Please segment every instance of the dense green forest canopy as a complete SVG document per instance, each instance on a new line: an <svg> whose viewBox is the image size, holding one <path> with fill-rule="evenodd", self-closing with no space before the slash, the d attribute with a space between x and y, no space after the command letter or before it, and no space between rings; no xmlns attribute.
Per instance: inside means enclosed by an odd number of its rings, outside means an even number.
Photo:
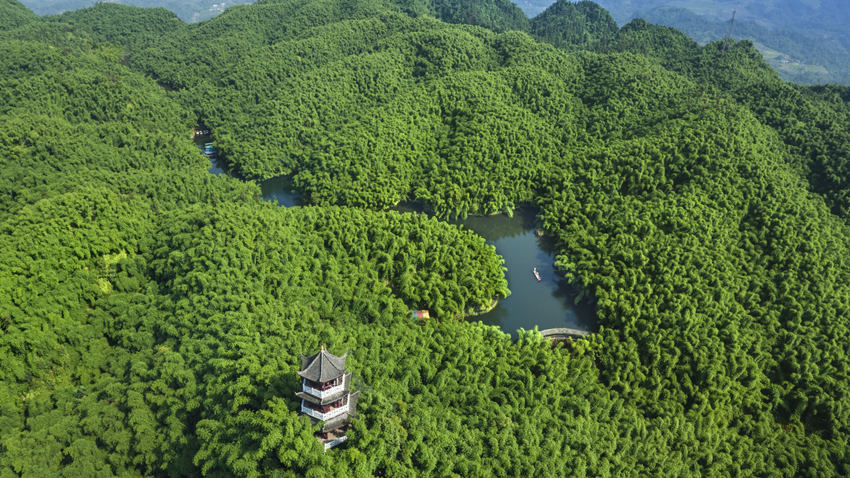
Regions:
<svg viewBox="0 0 850 478"><path fill-rule="evenodd" d="M771 28L758 21L737 19L732 32L734 38L752 40L768 64L778 71L783 79L803 84L814 84L833 83L850 84L850 38L844 38L843 28L833 35L818 29L806 30ZM677 28L703 44L723 39L729 32L730 24L729 19L715 20L698 15L686 9L670 7L636 13L635 16L660 25L665 25Z"/></svg>
<svg viewBox="0 0 850 478"><path fill-rule="evenodd" d="M702 44L720 40L728 36L733 10L736 14L732 37L751 40L769 65L776 69L784 80L804 84L818 84L831 83L850 84L850 35L846 32L850 19L845 3L837 0L815 2L804 0L596 0L621 26L636 18L676 28ZM532 20L557 2L550 0L517 0L517 4Z"/></svg>
<svg viewBox="0 0 850 478"><path fill-rule="evenodd" d="M181 30L184 25L182 21L173 13L163 8L147 8L130 7L109 3L103 3L94 8L90 8L48 18L48 20L76 28L77 24L98 39L123 46L128 50L135 50L149 46L158 40L164 35Z"/></svg>
<svg viewBox="0 0 850 478"><path fill-rule="evenodd" d="M761 122L773 128L786 145L790 162L796 166L807 179L811 190L823 196L834 212L845 218L850 214L850 164L847 159L850 152L850 129L846 128L850 114L847 99L848 86L805 87L783 82L766 64L750 42L739 42L730 47L720 41L701 47L681 33L670 28L652 25L637 19L623 27L616 37L598 47L601 51L629 51L642 53L654 58L667 68L685 75L703 84L713 85L720 93L749 108Z"/></svg>
<svg viewBox="0 0 850 478"><path fill-rule="evenodd" d="M611 17L589 5L557 7L536 28L558 48L521 31L501 31L512 15L488 20L495 30L435 20L434 11L498 11L498 2L406 3L318 0L286 0L235 8L202 24L182 24L164 12L107 4L53 18L3 24L0 36L0 260L0 471L13 476L398 476L775 475L844 476L850 473L850 245L846 126L850 89L832 86L809 88L784 84L749 43L699 45L674 30L637 21L617 30L605 27ZM536 204L543 229L556 239L559 268L596 298L601 331L590 339L552 347L532 330L515 341L495 328L454 319L508 291L500 258L480 237L439 220L381 210L410 198L427 203L440 217L509 210L523 202ZM324 343L336 354L349 349L361 411L346 446L324 454L308 420L296 414L297 358ZM248 179L291 173L311 205L285 209L261 201L256 183L207 173L208 162L192 145L189 128L201 121L212 128L216 144L236 173ZM412 308L431 308L437 319L410 319ZM11 2L1 9L3 19L22 9Z"/></svg>
<svg viewBox="0 0 850 478"><path fill-rule="evenodd" d="M549 169L564 150L593 145L610 131L581 135L590 128L608 128L597 116L611 109L602 99L611 94L586 95L587 84L610 82L604 69L595 68L592 56L580 55L572 60L514 31L500 34L468 27L446 29L441 22L390 12L372 2L288 1L236 8L202 25L186 27L151 48L130 53L130 61L171 88L194 91L186 96L205 123L213 127L221 150L240 175L262 178L295 172L294 181L316 202L386 208L404 199L426 200L442 216L506 210L532 198L541 183L540 169ZM850 179L846 153L850 148L850 131L845 129L848 105L782 82L745 42L728 51L719 43L701 47L676 31L636 21L618 30L608 14L591 2L572 3L562 0L534 20L531 33L564 49L641 53L659 61L661 65L698 81L689 91L678 78L663 82L645 82L649 91L625 91L625 101L637 101L650 114L629 118L629 127L638 132L641 122L656 123L669 109L664 98L674 91L693 109L706 83L717 87L706 95L730 95L753 111L761 121L776 129L809 180L813 191L824 194L836 213L850 212ZM607 56L605 63L633 64L630 56ZM489 180L468 171L469 164ZM645 64L643 75L657 75Z"/></svg>
<svg viewBox="0 0 850 478"><path fill-rule="evenodd" d="M584 48L616 36L619 29L616 23L609 13L594 3L586 1L575 3L565 0L560 0L532 19L531 33L539 39L559 47L568 49L577 48Z"/></svg>
<svg viewBox="0 0 850 478"><path fill-rule="evenodd" d="M765 2L749 2L650 0L640 1L598 0L621 25L636 17L656 24L672 26L684 32L702 44L723 39L727 34L732 10L737 9L739 13L734 31L734 38L752 40L767 62L779 72L783 79L804 84L850 83L850 37L846 33L846 10L841 2L809 2L801 0L780 0ZM462 0L394 0L393 5L412 15L429 15L451 23L475 24L499 31L510 29L527 31L530 25L529 18L534 19L555 3L551 0L480 0L476 1ZM197 22L216 16L231 6L253 2L246 0L118 0L114 3L150 8L161 7L173 12L185 22ZM26 0L24 4L39 14L48 15L89 7L93 2L86 0ZM587 35L587 31L579 30L574 35ZM592 3L582 0L577 5Z"/></svg>
<svg viewBox="0 0 850 478"><path fill-rule="evenodd" d="M3 0L0 3L0 28L5 29L10 29L35 20L37 16L23 5L16 0Z"/></svg>
<svg viewBox="0 0 850 478"><path fill-rule="evenodd" d="M513 30L527 30L529 25L528 19L521 9L509 0L391 0L384 2L391 7L398 6L404 11L417 16L425 14L438 18L449 23L479 25L496 31Z"/></svg>

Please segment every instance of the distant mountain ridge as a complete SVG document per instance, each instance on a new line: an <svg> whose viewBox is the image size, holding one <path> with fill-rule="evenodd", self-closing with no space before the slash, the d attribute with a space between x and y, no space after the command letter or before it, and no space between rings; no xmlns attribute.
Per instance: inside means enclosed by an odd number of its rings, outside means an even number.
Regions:
<svg viewBox="0 0 850 478"><path fill-rule="evenodd" d="M827 83L850 83L850 35L843 31L822 29L815 27L800 27L814 22L802 21L798 24L779 22L766 22L752 19L747 15L738 20L737 13L732 35L736 39L751 39L770 65L774 67L785 80L806 84ZM674 27L681 30L702 44L724 38L729 30L730 18L722 20L698 15L687 9L676 7L659 7L654 9L635 13L632 17L639 17L656 24Z"/></svg>
<svg viewBox="0 0 850 478"><path fill-rule="evenodd" d="M695 1L673 0L597 0L598 4L610 12L611 16L621 25L635 18L642 18L652 23L677 28L702 44L724 38L729 30L729 22L734 11L736 19L732 35L734 39L751 39L767 62L779 72L783 79L804 84L833 83L850 84L850 35L847 30L850 23L850 11L844 3L834 0L811 2L800 0L699 0ZM554 2L547 0L519 0L518 5L530 16L539 14Z"/></svg>
<svg viewBox="0 0 850 478"><path fill-rule="evenodd" d="M412 14L426 14L440 18L451 23L465 23L481 25L497 31L512 29L527 30L529 20L519 7L508 0L482 0L478 1L448 0L438 2L427 0L398 0L395 4ZM88 7L98 3L116 3L146 8L163 7L174 12L178 17L187 22L197 22L211 18L221 13L227 8L235 5L256 3L252 0L109 0L102 2L95 0L24 0L23 4L39 15L53 15ZM375 1L374 4L384 4L388 2Z"/></svg>
<svg viewBox="0 0 850 478"><path fill-rule="evenodd" d="M850 11L838 0L809 1L801 0L701 0L695 1L673 0L598 0L598 4L608 11L617 24L622 25L634 18L642 18L652 23L677 28L702 44L724 38L727 33L732 12L736 11L736 22L733 32L733 38L752 40L767 62L778 71L783 79L803 84L839 83L850 84L850 35L846 32L850 19ZM426 14L450 23L462 23L478 25L498 31L515 30L541 32L542 25L548 22L546 29L553 28L551 12L545 12L555 3L550 0L483 0L476 1L450 0L439 2L430 0L400 0L392 3L411 14ZM186 22L196 22L214 17L233 5L254 3L248 0L110 0L110 3L120 3L147 8L164 7ZM91 6L94 0L26 0L23 4L39 15L55 14ZM571 41L583 35L594 36L592 32L583 30L569 33ZM14 21L24 21L28 13L17 11ZM545 13L548 19L534 20ZM1 17L0 22L14 20ZM581 5L587 2L572 2Z"/></svg>
<svg viewBox="0 0 850 478"><path fill-rule="evenodd" d="M843 31L850 20L850 12L846 8L846 3L836 0L821 0L817 1L799 0L600 0L596 2L610 12L617 22L622 24L634 17L636 13L645 12L660 8L675 8L687 10L709 21L725 21L729 19L733 10L737 11L736 18L742 21L752 21L770 29L822 29L826 31ZM519 0L518 5L531 16L539 13L554 2L547 0Z"/></svg>

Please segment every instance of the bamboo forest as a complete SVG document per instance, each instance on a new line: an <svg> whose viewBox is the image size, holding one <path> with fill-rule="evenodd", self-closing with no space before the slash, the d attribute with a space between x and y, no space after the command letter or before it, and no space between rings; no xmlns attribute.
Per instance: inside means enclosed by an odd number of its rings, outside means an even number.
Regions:
<svg viewBox="0 0 850 478"><path fill-rule="evenodd" d="M231 7L211 20L186 24L170 11L104 3L54 16L37 16L16 0L0 0L0 421L0 477L276 477L849 476L850 462L850 87L783 82L749 41L720 41L701 46L675 29L635 20L619 28L607 12L591 2L559 1L532 19L507 0L265 0ZM583 338L550 342L534 324L510 332L474 319L475 314L511 297L511 281L532 280L532 267L511 273L492 243L459 222L472 216L511 215L520 208L533 210L535 231L552 242L556 274L592 304L596 326ZM301 413L302 360L321 350L342 357L360 397L344 443L327 452L315 437L322 427ZM285 208L263 198L260 182L283 177L299 195L300 205ZM224 174L212 174L192 135L206 131ZM417 204L422 212L402 210L398 204Z"/></svg>

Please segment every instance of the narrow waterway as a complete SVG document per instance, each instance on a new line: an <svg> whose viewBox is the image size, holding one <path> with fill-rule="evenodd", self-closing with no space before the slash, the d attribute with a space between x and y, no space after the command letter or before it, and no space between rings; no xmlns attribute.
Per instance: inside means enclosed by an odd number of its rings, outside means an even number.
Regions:
<svg viewBox="0 0 850 478"><path fill-rule="evenodd" d="M588 300L576 301L582 291L568 283L554 268L554 247L550 238L537 236L534 229L536 212L531 208L518 208L512 218L506 215L476 216L453 222L474 231L488 241L505 260L506 274L511 295L503 300L490 312L473 318L489 325L495 325L515 337L518 329L543 329L564 327L586 331L596 331L597 321L594 307ZM263 198L285 207L300 205L300 196L293 191L291 181L287 176L267 180L260 183ZM214 174L227 173L226 168L215 155L210 160L210 172ZM198 136L195 141L201 149L210 139L206 136ZM398 206L398 211L409 212L416 209L406 206ZM542 277L539 282L533 273L535 267Z"/></svg>
<svg viewBox="0 0 850 478"><path fill-rule="evenodd" d="M295 206L301 204L300 197L293 189L291 179L287 177L276 177L264 181L260 183L262 193L262 197L266 200L277 202L280 206L289 207Z"/></svg>
<svg viewBox="0 0 850 478"><path fill-rule="evenodd" d="M300 196L293 190L290 177L282 176L260 182L261 192L263 199L277 202L280 206L289 207L300 205ZM217 154L207 155L210 162L209 172L215 175L225 174L228 173L226 165L223 160L219 158ZM199 135L194 138L195 145L203 152L206 143L212 142L211 135Z"/></svg>
<svg viewBox="0 0 850 478"><path fill-rule="evenodd" d="M504 331L515 335L519 328L528 330L536 326L541 330L551 328L569 328L593 332L598 326L594 306L587 300L576 302L581 290L571 285L554 268L555 255L553 241L548 236L539 237L534 233L535 211L531 208L517 208L512 218L505 215L471 217L458 222L484 237L504 259L507 269L506 276L511 295L502 301L491 311L476 318L486 324L498 326ZM542 277L539 282L533 273L535 268Z"/></svg>
<svg viewBox="0 0 850 478"><path fill-rule="evenodd" d="M219 158L217 154L207 155L205 154L210 161L209 172L215 175L219 175L227 173L226 166L223 161ZM193 140L195 144L202 153L204 153L205 144L213 142L210 135L195 135Z"/></svg>

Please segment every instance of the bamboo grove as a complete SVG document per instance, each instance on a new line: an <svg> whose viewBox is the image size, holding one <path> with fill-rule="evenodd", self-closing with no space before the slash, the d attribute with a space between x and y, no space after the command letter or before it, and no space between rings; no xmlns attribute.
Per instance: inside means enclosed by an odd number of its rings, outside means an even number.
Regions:
<svg viewBox="0 0 850 478"><path fill-rule="evenodd" d="M636 20L619 30L605 11L587 2L559 2L533 20L501 1L426 2L283 0L234 7L212 20L188 26L167 11L106 4L42 19L12 0L0 4L0 337L0 476L681 476L685 475L844 476L850 473L850 192L850 90L834 86L804 87L781 82L748 42L699 46L677 31ZM556 240L558 269L595 299L601 329L592 338L553 347L535 331L522 331L516 341L498 329L458 318L509 293L500 256L474 233L424 215L388 210L401 201L423 202L440 218L511 211L521 204L534 204L542 228ZM324 344L336 354L346 350L362 396L348 445L324 454L309 421L296 415L298 357ZM254 180L289 174L309 205L283 209L264 201ZM235 176L214 176L189 138L192 126L205 123ZM416 308L432 309L434 319L411 319Z"/></svg>

